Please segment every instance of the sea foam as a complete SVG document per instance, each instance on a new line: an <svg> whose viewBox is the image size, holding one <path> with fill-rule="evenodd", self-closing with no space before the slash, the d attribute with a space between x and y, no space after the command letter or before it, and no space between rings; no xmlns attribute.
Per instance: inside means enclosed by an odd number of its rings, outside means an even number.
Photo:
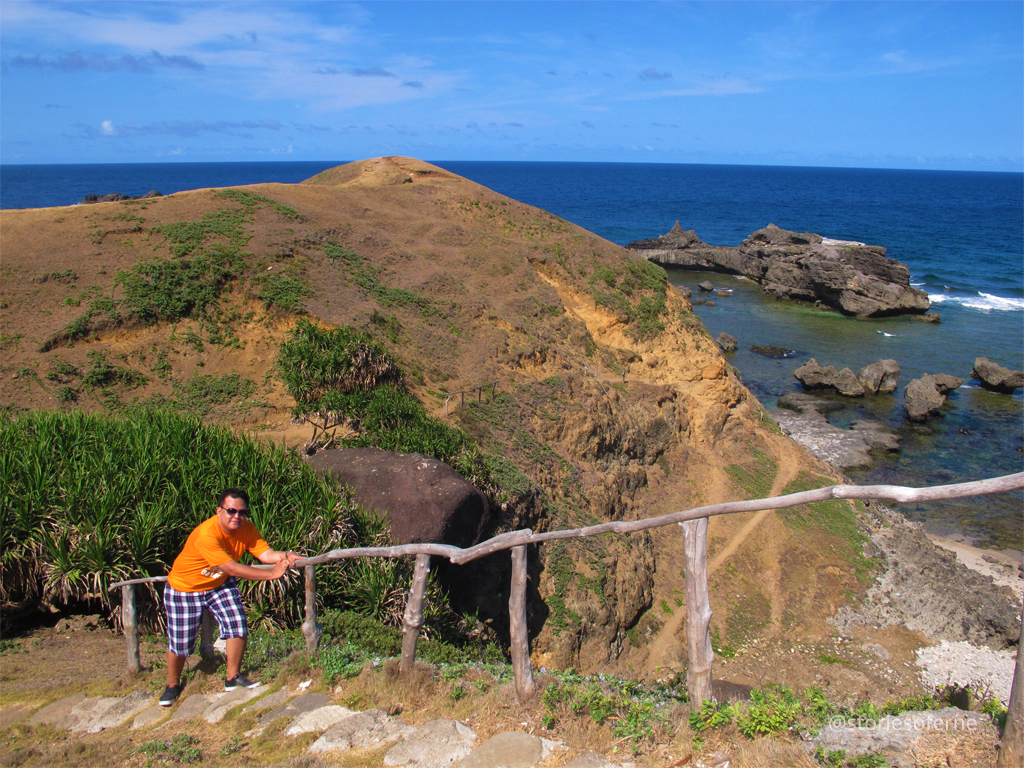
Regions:
<svg viewBox="0 0 1024 768"><path fill-rule="evenodd" d="M946 294L935 294L929 295L929 299L933 304L944 303L956 303L966 307L987 312L992 310L1003 311L1024 311L1024 298L1011 298L1001 297L979 291L976 296L953 296Z"/></svg>

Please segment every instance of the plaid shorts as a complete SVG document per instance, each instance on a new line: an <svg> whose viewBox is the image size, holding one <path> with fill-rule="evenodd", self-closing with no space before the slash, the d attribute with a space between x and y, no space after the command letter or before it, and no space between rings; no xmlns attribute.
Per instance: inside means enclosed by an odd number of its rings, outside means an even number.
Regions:
<svg viewBox="0 0 1024 768"><path fill-rule="evenodd" d="M194 651L195 642L201 623L202 612L204 608L208 609L218 622L222 639L246 637L248 633L246 617L236 579L230 576L223 585L215 589L199 592L180 592L166 583L164 593L167 622L168 650L178 656L186 657Z"/></svg>

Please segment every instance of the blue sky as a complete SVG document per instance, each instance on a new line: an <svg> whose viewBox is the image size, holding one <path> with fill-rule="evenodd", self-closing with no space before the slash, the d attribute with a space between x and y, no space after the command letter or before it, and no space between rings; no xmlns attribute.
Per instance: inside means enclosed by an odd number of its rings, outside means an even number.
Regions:
<svg viewBox="0 0 1024 768"><path fill-rule="evenodd" d="M707 163L1024 171L1024 2L541 2L149 2L0 0L0 163L59 163L294 160L352 160L398 153L427 160L518 160Z"/></svg>

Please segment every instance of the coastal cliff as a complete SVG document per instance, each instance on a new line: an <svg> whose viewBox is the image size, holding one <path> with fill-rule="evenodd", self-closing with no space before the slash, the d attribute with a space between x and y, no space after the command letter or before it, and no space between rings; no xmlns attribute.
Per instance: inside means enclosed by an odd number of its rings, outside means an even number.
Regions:
<svg viewBox="0 0 1024 768"><path fill-rule="evenodd" d="M309 439L309 428L291 423L292 401L273 372L276 349L300 313L330 326L355 326L389 348L409 373L407 385L435 416L463 429L491 454L508 462L526 479L497 504L496 531L527 527L541 531L664 514L722 501L769 496L840 482L840 476L785 436L729 366L684 297L653 263L565 221L423 162L407 158L377 158L332 169L298 185L267 184L73 208L3 211L4 313L3 405L11 410L53 408L115 411L135 401L198 410L194 393L211 379L250 383L203 405L202 416L267 439L299 446ZM535 665L645 672L685 666L682 536L674 527L627 537L605 537L546 545L532 552L530 627ZM784 642L831 643L835 632L827 622L842 606L857 606L876 574L869 537L873 519L860 505L837 501L784 514L752 513L714 518L708 536L715 641L732 650ZM453 599L500 637L507 624L508 562L496 558L448 573ZM446 395L497 381L494 398L446 412ZM749 238L744 258L788 249L791 240L770 230L765 239ZM787 678L791 685L834 671L811 658ZM859 252L819 240L805 244L859 265ZM924 642L910 630L890 634L901 643ZM766 266L761 277L782 286L783 278ZM736 679L752 680L764 670L736 671Z"/></svg>
<svg viewBox="0 0 1024 768"><path fill-rule="evenodd" d="M627 248L657 263L674 267L724 272L746 276L760 283L765 292L777 297L821 304L849 315L877 317L901 314L922 314L931 307L926 293L909 285L909 270L905 264L886 257L886 248L856 242L828 239L816 234L790 232L771 224L751 235L738 247L712 246L702 242L693 230L683 231L678 220L670 232L658 238L630 242Z"/></svg>

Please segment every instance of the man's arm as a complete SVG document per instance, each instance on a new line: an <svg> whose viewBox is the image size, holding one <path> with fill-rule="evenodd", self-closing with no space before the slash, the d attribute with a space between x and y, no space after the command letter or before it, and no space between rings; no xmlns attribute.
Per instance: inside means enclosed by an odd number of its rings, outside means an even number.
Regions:
<svg viewBox="0 0 1024 768"><path fill-rule="evenodd" d="M275 564L285 559L290 567L298 560L303 558L303 556L290 550L286 551L280 551L268 549L257 557L263 564Z"/></svg>
<svg viewBox="0 0 1024 768"><path fill-rule="evenodd" d="M257 568L241 564L234 560L230 560L212 568L227 575L249 580L262 581L274 580L282 577L289 566L288 559L283 557L274 561L275 567L269 570Z"/></svg>

